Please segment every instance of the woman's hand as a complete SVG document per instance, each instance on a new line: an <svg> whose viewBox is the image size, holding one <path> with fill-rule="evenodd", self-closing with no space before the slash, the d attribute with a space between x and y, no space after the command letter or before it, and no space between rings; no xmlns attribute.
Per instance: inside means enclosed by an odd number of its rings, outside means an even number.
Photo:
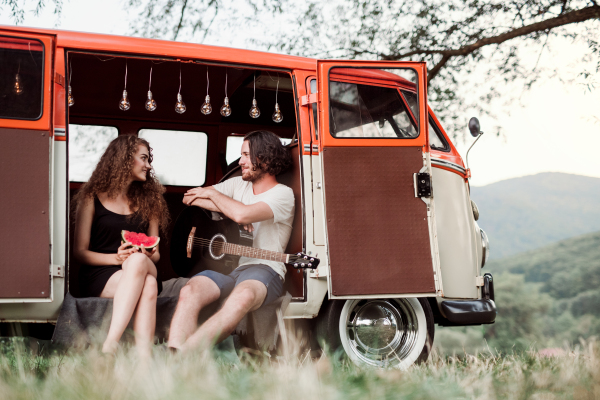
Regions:
<svg viewBox="0 0 600 400"><path fill-rule="evenodd" d="M150 258L156 253L158 246L153 247L150 251L147 251L144 246L140 246L139 251Z"/></svg>
<svg viewBox="0 0 600 400"><path fill-rule="evenodd" d="M115 256L116 260L116 265L122 265L125 260L132 254L138 251L137 249L133 247L130 243L122 242L121 246L118 248L117 253Z"/></svg>

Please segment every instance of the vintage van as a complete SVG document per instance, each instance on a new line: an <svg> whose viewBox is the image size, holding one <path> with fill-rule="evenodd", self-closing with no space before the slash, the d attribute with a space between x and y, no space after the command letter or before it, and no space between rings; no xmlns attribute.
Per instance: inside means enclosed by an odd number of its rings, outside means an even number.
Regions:
<svg viewBox="0 0 600 400"><path fill-rule="evenodd" d="M165 197L174 221L183 209L182 196L188 188L218 183L223 177L235 175L242 134L262 128L279 134L293 157L294 165L277 179L293 188L296 204L293 230L286 254L302 253L321 261L317 268L288 268L284 287L293 296L284 318L305 320L305 327L335 348L341 346L356 364L404 367L427 358L434 338L434 323L443 326L493 324L496 315L492 276L481 272L489 255L488 239L477 223L479 211L468 195L470 173L427 102L426 65L420 62L320 60L260 52L158 40L16 27L0 27L0 275L0 335L19 334L41 335L51 330L67 292L79 297L78 264L71 256L73 218L70 200L87 178L107 143L118 135L138 135L149 140L154 150L154 171L166 188ZM159 274L163 281L177 276L170 257L172 241L160 242Z"/></svg>

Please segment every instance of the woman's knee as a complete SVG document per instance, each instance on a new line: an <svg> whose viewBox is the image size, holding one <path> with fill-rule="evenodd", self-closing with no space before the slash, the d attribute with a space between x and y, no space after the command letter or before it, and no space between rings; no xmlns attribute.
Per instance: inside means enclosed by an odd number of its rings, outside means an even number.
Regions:
<svg viewBox="0 0 600 400"><path fill-rule="evenodd" d="M152 275L156 275L156 269L152 261L145 255L141 253L132 253L125 261L122 266L124 271L130 271L137 275L142 275L144 276L148 274Z"/></svg>
<svg viewBox="0 0 600 400"><path fill-rule="evenodd" d="M155 277L151 275L147 275L145 280L144 285L142 292L142 296L146 299L151 300L156 299L156 298L158 294L158 286L157 281Z"/></svg>

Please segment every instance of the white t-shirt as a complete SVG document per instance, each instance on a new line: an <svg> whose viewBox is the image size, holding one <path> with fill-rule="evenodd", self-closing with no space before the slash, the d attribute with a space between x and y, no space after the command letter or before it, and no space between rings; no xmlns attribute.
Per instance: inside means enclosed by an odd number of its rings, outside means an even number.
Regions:
<svg viewBox="0 0 600 400"><path fill-rule="evenodd" d="M264 221L253 223L254 231L253 247L280 252L284 252L290 237L293 222L295 201L292 189L285 185L279 184L265 192L258 195L254 195L252 183L245 181L240 177L235 177L213 186L217 191L246 205L262 202L266 203L272 210L274 217ZM280 262L244 257L240 257L239 266L251 264L261 264L271 266L284 280L286 269L284 264Z"/></svg>

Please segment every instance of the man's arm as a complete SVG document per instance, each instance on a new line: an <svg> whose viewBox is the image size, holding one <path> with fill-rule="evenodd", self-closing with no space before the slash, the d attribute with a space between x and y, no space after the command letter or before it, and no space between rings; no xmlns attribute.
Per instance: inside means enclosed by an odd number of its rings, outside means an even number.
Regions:
<svg viewBox="0 0 600 400"><path fill-rule="evenodd" d="M191 195L185 195L183 199L183 203L187 205L200 207L210 211L218 212L222 212L212 201L212 200L200 198L195 198Z"/></svg>
<svg viewBox="0 0 600 400"><path fill-rule="evenodd" d="M217 209L212 211L217 211L221 212L226 216L241 225L247 225L256 222L264 221L274 217L273 210L264 202L260 202L250 205L246 205L223 194L212 187L206 188L198 188L190 190L185 196L191 199L194 206L198 200L205 202L209 205L211 204Z"/></svg>

